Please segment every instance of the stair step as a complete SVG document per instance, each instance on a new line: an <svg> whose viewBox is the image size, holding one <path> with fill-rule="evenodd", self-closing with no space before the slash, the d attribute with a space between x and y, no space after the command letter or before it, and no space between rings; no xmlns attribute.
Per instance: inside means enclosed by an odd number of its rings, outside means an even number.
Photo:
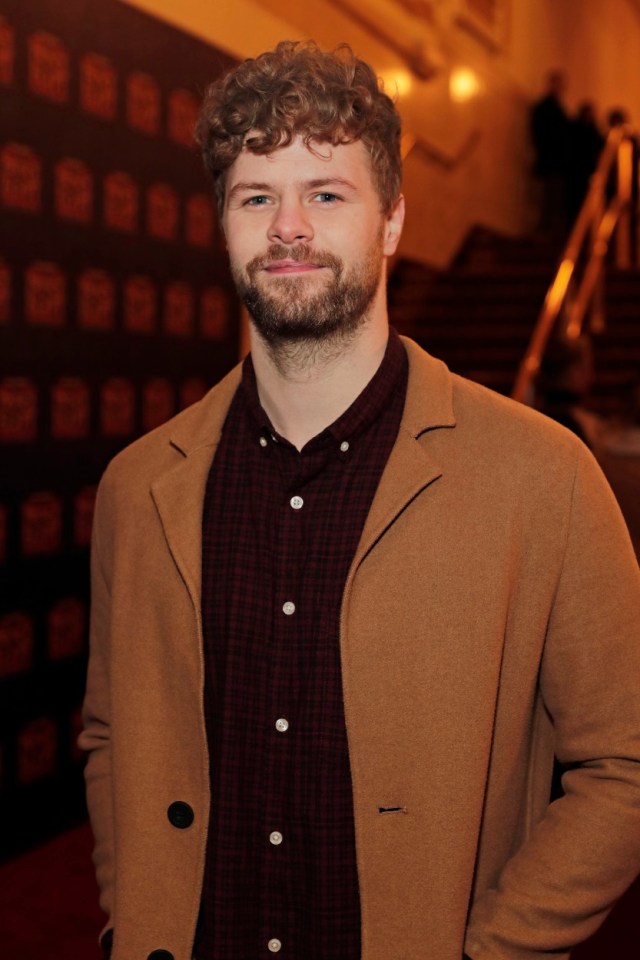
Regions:
<svg viewBox="0 0 640 960"><path fill-rule="evenodd" d="M440 275L414 262L404 261L398 264L389 284L390 315L393 324L403 333L413 337L430 352L444 360L453 371L504 393L510 393L520 363L525 353L558 264L558 253L538 240L501 238L479 229L466 245L451 269ZM605 285L606 331L593 337L596 372L593 396L594 409L607 413L616 408L622 387L640 370L640 270L608 272Z"/></svg>

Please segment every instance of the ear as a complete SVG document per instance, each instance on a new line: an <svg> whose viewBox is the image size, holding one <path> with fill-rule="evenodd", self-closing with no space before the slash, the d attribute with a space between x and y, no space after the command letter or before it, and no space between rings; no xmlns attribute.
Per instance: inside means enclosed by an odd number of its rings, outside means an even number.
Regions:
<svg viewBox="0 0 640 960"><path fill-rule="evenodd" d="M387 215L384 226L384 242L383 251L385 256L392 256L396 251L402 231L405 214L405 203L404 196L401 194L391 212Z"/></svg>

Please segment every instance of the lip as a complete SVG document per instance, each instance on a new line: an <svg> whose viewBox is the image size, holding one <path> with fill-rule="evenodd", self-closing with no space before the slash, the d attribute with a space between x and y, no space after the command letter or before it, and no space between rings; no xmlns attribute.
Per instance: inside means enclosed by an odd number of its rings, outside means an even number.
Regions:
<svg viewBox="0 0 640 960"><path fill-rule="evenodd" d="M311 262L303 262L287 260L275 261L270 263L264 268L265 272L275 275L280 275L302 273L310 272L325 269L321 266Z"/></svg>

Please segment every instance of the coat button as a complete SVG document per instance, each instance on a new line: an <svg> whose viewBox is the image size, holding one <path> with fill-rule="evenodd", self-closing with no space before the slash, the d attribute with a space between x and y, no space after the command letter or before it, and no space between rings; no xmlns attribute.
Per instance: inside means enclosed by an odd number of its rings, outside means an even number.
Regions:
<svg viewBox="0 0 640 960"><path fill-rule="evenodd" d="M168 808L167 815L170 822L175 828L184 829L190 827L194 820L194 812L192 808L188 803L181 801L174 801ZM169 957L159 956L154 955L152 960L169 960ZM160 951L154 953L163 954L166 952Z"/></svg>
<svg viewBox="0 0 640 960"><path fill-rule="evenodd" d="M162 949L158 949L151 952L148 956L147 960L174 960L174 955L170 952L166 950Z"/></svg>

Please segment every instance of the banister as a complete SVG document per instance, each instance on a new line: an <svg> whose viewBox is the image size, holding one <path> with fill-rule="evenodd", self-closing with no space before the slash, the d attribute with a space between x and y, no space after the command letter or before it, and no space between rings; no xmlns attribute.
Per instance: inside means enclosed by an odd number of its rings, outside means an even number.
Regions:
<svg viewBox="0 0 640 960"><path fill-rule="evenodd" d="M548 342L565 306L565 335L571 339L580 337L588 311L593 306L603 273L603 265L615 230L623 216L629 213L633 194L633 178L638 176L638 170L634 169L633 150L634 132L628 124L612 129L608 137L586 197L561 256L556 274L548 292L528 348L517 372L512 397L521 402L528 402ZM618 266L629 267L631 260L631 226L629 218L628 230L621 236L617 251ZM607 192L615 163L617 173L616 194L607 202ZM586 253L586 263L580 277L576 280L577 269L583 249ZM572 303L568 305L569 291L573 294ZM636 257L640 254L636 244Z"/></svg>

